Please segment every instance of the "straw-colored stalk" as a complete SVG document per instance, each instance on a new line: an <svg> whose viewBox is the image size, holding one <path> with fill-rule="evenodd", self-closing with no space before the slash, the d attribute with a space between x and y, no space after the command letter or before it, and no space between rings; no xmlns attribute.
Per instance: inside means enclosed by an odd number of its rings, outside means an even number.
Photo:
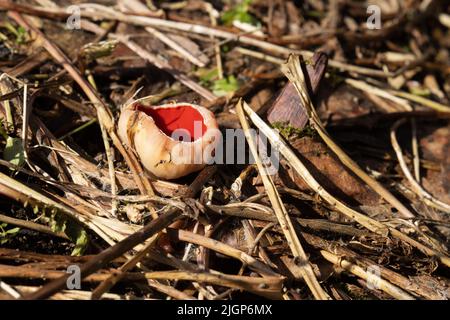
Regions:
<svg viewBox="0 0 450 320"><path fill-rule="evenodd" d="M338 146L332 139L324 127L312 104L306 85L305 77L301 68L299 57L296 55L291 55L285 64L281 65L281 69L286 76L293 84L296 88L303 105L305 107L312 125L317 131L327 145L338 157L343 164L360 178L376 192L393 206L406 218L413 218L414 214L403 205L398 199L376 180L371 177Z"/></svg>
<svg viewBox="0 0 450 320"><path fill-rule="evenodd" d="M270 299L280 299L281 295L284 278L278 277L266 277L262 278L245 276L239 276L220 273L215 274L211 273L203 272L173 271L158 271L156 272L149 272L143 274L146 279L164 280L193 281L200 283L206 283L245 290Z"/></svg>
<svg viewBox="0 0 450 320"><path fill-rule="evenodd" d="M396 90L385 90L356 79L346 78L344 82L354 87L365 92L369 92L377 96L382 97L404 106L409 104L407 100L417 103L423 106L439 112L450 113L450 107L429 99L405 92ZM269 62L280 65L284 63L284 60L264 53L241 47L238 47L234 49L240 53L249 56ZM358 70L352 70L344 68L339 68L331 59L328 64L332 67L335 67L339 69L358 73ZM293 49L292 53L299 53L308 58L312 57L312 52L306 51L297 52ZM386 77L393 76L388 73L383 75ZM364 74L368 75L370 74L364 72L359 74Z"/></svg>
<svg viewBox="0 0 450 320"><path fill-rule="evenodd" d="M251 151L256 163L265 188L270 201L272 205L278 221L285 236L288 244L294 256L298 261L303 278L316 299L330 299L329 295L322 289L314 273L307 256L299 240L289 216L289 215L281 199L274 183L266 168L259 157L256 144L253 137L250 132L250 127L243 111L243 101L241 100L237 103L236 108L237 114L239 118Z"/></svg>
<svg viewBox="0 0 450 320"><path fill-rule="evenodd" d="M280 275L272 270L272 269L263 263L244 252L233 247L218 241L189 231L182 230L168 229L169 234L175 234L179 240L189 242L215 251L227 256L229 256L239 260L243 263L249 266L250 268L259 273L263 276L276 276L280 277Z"/></svg>
<svg viewBox="0 0 450 320"><path fill-rule="evenodd" d="M49 298L49 300L88 300L92 292L83 290L64 290ZM127 294L123 295L108 293L103 296L104 299L113 300L153 300L153 299L137 297ZM24 286L15 286L15 289L19 290L22 294L30 294L37 291L40 287Z"/></svg>
<svg viewBox="0 0 450 320"><path fill-rule="evenodd" d="M396 299L403 300L415 300L415 298L400 288L392 284L379 276L368 271L361 267L330 252L321 249L321 253L324 258L335 265L339 266L343 269L348 271L364 280L368 283L372 284L378 289L390 295Z"/></svg>
<svg viewBox="0 0 450 320"><path fill-rule="evenodd" d="M303 180L307 183L309 187L326 201L333 207L344 215L357 222L371 231L386 237L389 233L395 237L408 243L426 254L430 256L437 256L443 264L450 266L450 258L443 254L435 250L430 248L411 238L401 232L352 209L336 198L323 188L311 174L306 167L284 141L283 141L275 130L271 128L244 102L243 107L245 111L255 125L268 139L274 148L277 148Z"/></svg>
<svg viewBox="0 0 450 320"><path fill-rule="evenodd" d="M296 88L303 105L304 105L309 116L310 122L330 149L335 153L344 165L360 178L376 192L399 211L399 214L408 219L414 218L416 216L408 209L390 192L381 184L376 180L370 176L355 162L336 144L328 133L316 112L308 93L304 76L298 56L291 55L286 63L281 66L282 70ZM406 101L402 104L406 110L412 110L412 108ZM440 251L440 247L436 245L434 241L431 241L430 244L434 249Z"/></svg>
<svg viewBox="0 0 450 320"><path fill-rule="evenodd" d="M226 274L218 272L216 273L203 272L179 271L162 271L146 272L142 273L138 272L129 272L124 275L123 281L165 280L194 281L200 283L205 283L248 291L260 296L271 299L280 299L281 295L284 278L280 277L267 277L263 278L247 276L241 276ZM54 280L68 274L65 271L41 269L21 266L4 266L0 265L0 276L4 278L17 278L40 279ZM97 272L89 275L83 278L81 282L88 283L98 283L110 278L110 273ZM33 293L35 296L42 288ZM170 290L167 285L167 291Z"/></svg>
<svg viewBox="0 0 450 320"><path fill-rule="evenodd" d="M45 48L55 61L62 65L70 76L76 81L96 108L98 120L103 124L109 135L113 143L122 155L129 166L133 175L135 181L142 194L154 195L153 189L150 183L144 174L141 165L133 153L126 150L116 133L113 118L110 110L90 83L85 80L78 69L76 69L70 60L57 45L56 45L48 38L32 23L22 17L18 12L13 11L8 13L16 22L28 31L33 32L42 43L42 46Z"/></svg>
<svg viewBox="0 0 450 320"><path fill-rule="evenodd" d="M411 101L432 109L439 112L450 113L450 107L429 99L409 93L401 91L391 90L388 91L399 97L405 98Z"/></svg>
<svg viewBox="0 0 450 320"><path fill-rule="evenodd" d="M3 291L13 298L15 299L19 299L21 298L21 294L14 288L6 283L0 280L0 291Z"/></svg>
<svg viewBox="0 0 450 320"><path fill-rule="evenodd" d="M110 277L99 284L94 290L91 295L91 299L99 299L103 294L109 290L118 282L122 279L124 274L128 271L135 267L139 262L141 260L147 255L148 251L152 248L155 241L158 237L159 234L156 234L150 238L142 249L142 250L138 252L135 256L129 258L118 270L119 272L110 276Z"/></svg>
<svg viewBox="0 0 450 320"><path fill-rule="evenodd" d="M390 135L392 146L395 152L401 168L404 174L411 186L414 193L426 204L434 208L445 212L450 214L450 205L443 202L435 198L429 193L425 190L422 187L414 178L407 165L404 159L402 150L398 142L396 135L396 131L400 125L401 125L407 120L401 119L394 123L390 131Z"/></svg>
<svg viewBox="0 0 450 320"><path fill-rule="evenodd" d="M9 197L17 200L25 204L30 204L57 210L58 212L78 221L88 227L108 243L111 245L125 237L124 234L129 232L133 233L133 230L121 230L121 232L115 231L126 225L118 221L110 221L107 219L89 214L81 213L66 205L57 202L0 172L0 193L6 194Z"/></svg>
<svg viewBox="0 0 450 320"><path fill-rule="evenodd" d="M128 38L130 37L119 34L110 34L109 37L118 40L141 57L142 58L156 66L156 67L165 71L169 73L176 79L182 83L189 88L196 92L204 98L209 101L214 101L217 97L211 92L207 89L197 83L184 74L178 72L173 69L170 64L151 53L143 47L139 45L135 42Z"/></svg>
<svg viewBox="0 0 450 320"><path fill-rule="evenodd" d="M220 29L202 25L161 19L140 15L135 15L128 12L124 13L113 8L98 4L91 3L79 4L81 18L87 18L99 21L108 20L113 20L140 26L148 26L160 29L169 29L184 32L208 36L212 36L230 41L234 41L251 46L257 47L263 50L274 52L280 55L286 56L294 52L305 56L312 57L314 52L303 50L298 50L278 45L265 41L260 38L243 34L238 34ZM35 7L27 5L16 6L5 0L0 0L0 7L9 10L16 10L25 13L39 16L52 17L67 15L66 8L55 8ZM334 68L345 71L377 77L388 77L393 75L391 72L358 66L331 59L328 64Z"/></svg>

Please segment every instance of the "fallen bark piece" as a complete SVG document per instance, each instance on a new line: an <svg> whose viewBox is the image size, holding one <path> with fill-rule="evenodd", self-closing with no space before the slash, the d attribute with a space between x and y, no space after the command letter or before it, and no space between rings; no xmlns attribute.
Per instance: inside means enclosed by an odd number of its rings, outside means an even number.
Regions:
<svg viewBox="0 0 450 320"><path fill-rule="evenodd" d="M308 121L308 116L305 108L300 99L292 82L288 82L274 101L267 114L267 119L271 125L281 124L298 129L304 128ZM327 55L318 51L312 58L311 64L307 64L306 68L308 76L307 78L309 89L312 94L316 93L319 87L320 82L325 73L327 65Z"/></svg>

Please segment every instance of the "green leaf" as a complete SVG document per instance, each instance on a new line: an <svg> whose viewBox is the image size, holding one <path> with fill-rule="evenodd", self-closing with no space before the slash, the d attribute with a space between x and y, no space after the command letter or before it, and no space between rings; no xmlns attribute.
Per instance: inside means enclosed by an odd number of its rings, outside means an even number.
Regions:
<svg viewBox="0 0 450 320"><path fill-rule="evenodd" d="M20 228L18 227L14 227L16 228L8 229L6 232L6 234L13 235L19 232L20 230Z"/></svg>
<svg viewBox="0 0 450 320"><path fill-rule="evenodd" d="M22 44L26 42L29 38L27 30L24 27L20 26L16 28L11 23L7 22L4 25L2 25L16 37L15 42L18 44Z"/></svg>
<svg viewBox="0 0 450 320"><path fill-rule="evenodd" d="M19 44L23 44L27 41L28 37L28 33L27 33L26 29L21 26L17 28L17 34L16 43Z"/></svg>
<svg viewBox="0 0 450 320"><path fill-rule="evenodd" d="M252 0L245 0L231 9L224 12L221 17L221 21L226 25L232 25L233 21L237 20L241 22L251 24L256 26L260 24L258 20L252 15L248 11Z"/></svg>
<svg viewBox="0 0 450 320"><path fill-rule="evenodd" d="M80 56L82 56L88 63L100 58L110 56L113 52L117 46L118 42L117 40L110 40L106 41L102 41L97 43L89 43L83 47L82 46Z"/></svg>
<svg viewBox="0 0 450 320"><path fill-rule="evenodd" d="M53 232L57 233L61 233L65 232L67 219L63 218L55 213L53 213L50 218L49 224Z"/></svg>
<svg viewBox="0 0 450 320"><path fill-rule="evenodd" d="M6 229L8 225L6 223L2 223L1 225L0 223L0 244L5 244L13 238L20 230L20 228L18 227L13 228L9 229Z"/></svg>
<svg viewBox="0 0 450 320"><path fill-rule="evenodd" d="M75 243L75 247L70 255L75 256L79 256L83 254L86 249L88 244L89 238L87 233L81 225L73 221L67 220L66 226L65 233L70 239L71 241Z"/></svg>
<svg viewBox="0 0 450 320"><path fill-rule="evenodd" d="M22 143L22 139L18 138L11 137L9 136L6 141L6 145L4 150L3 152L3 156L4 160L8 161L13 164L17 166L21 166L24 162L25 158L24 151Z"/></svg>
<svg viewBox="0 0 450 320"><path fill-rule="evenodd" d="M232 75L231 75L226 78L221 79L214 82L213 89L213 93L217 95L218 96L223 96L236 91L239 87L239 84L236 78Z"/></svg>
<svg viewBox="0 0 450 320"><path fill-rule="evenodd" d="M313 10L308 10L310 11L306 11L306 15L313 18L322 18L324 15L324 13L319 11Z"/></svg>
<svg viewBox="0 0 450 320"><path fill-rule="evenodd" d="M75 243L75 247L70 255L74 256L78 256L83 254L87 247L89 240L88 234L80 224L59 214L54 210L49 218L49 222L51 227L54 232L64 232L73 243Z"/></svg>
<svg viewBox="0 0 450 320"><path fill-rule="evenodd" d="M217 68L208 69L206 68L199 68L195 73L198 77L200 81L200 84L205 85L207 85L212 81L218 77L218 72Z"/></svg>
<svg viewBox="0 0 450 320"><path fill-rule="evenodd" d="M67 235L71 238L71 240L75 242L75 247L70 255L75 256L79 256L83 254L87 247L89 240L89 238L87 232L82 228L78 226L73 232L69 232L72 234L70 236L68 231Z"/></svg>
<svg viewBox="0 0 450 320"><path fill-rule="evenodd" d="M226 44L225 44L220 47L222 52L225 53L227 53L231 51L232 47L230 45Z"/></svg>
<svg viewBox="0 0 450 320"><path fill-rule="evenodd" d="M431 93L429 89L424 87L412 87L410 88L409 89L410 93L414 94L415 95L424 97L428 97L432 94Z"/></svg>

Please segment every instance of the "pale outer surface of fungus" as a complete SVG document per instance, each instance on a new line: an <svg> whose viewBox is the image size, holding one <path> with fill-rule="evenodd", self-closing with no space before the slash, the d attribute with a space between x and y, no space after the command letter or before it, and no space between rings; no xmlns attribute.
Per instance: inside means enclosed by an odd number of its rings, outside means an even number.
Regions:
<svg viewBox="0 0 450 320"><path fill-rule="evenodd" d="M141 104L140 107L157 109L162 108L175 108L181 106L188 106L194 108L202 117L206 130L203 136L191 142L177 141L164 133L156 124L153 118L144 112L137 109L138 102L133 102L124 108L120 116L118 126L118 133L122 141L136 152L146 170L158 178L165 179L176 179L202 169L213 160L214 153L213 151L222 139L214 114L206 108L197 105L186 103L169 104L158 106L146 106Z"/></svg>

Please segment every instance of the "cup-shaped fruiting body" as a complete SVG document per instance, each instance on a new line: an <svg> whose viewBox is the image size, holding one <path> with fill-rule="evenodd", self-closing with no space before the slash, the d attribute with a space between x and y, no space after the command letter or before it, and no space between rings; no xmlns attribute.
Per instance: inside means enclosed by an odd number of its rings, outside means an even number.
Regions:
<svg viewBox="0 0 450 320"><path fill-rule="evenodd" d="M204 107L188 103L167 104L158 106L148 106L135 102L125 107L121 113L118 125L118 133L123 142L135 150L145 168L157 178L166 179L175 179L199 170L212 163L216 146L221 142L221 135L214 114Z"/></svg>

